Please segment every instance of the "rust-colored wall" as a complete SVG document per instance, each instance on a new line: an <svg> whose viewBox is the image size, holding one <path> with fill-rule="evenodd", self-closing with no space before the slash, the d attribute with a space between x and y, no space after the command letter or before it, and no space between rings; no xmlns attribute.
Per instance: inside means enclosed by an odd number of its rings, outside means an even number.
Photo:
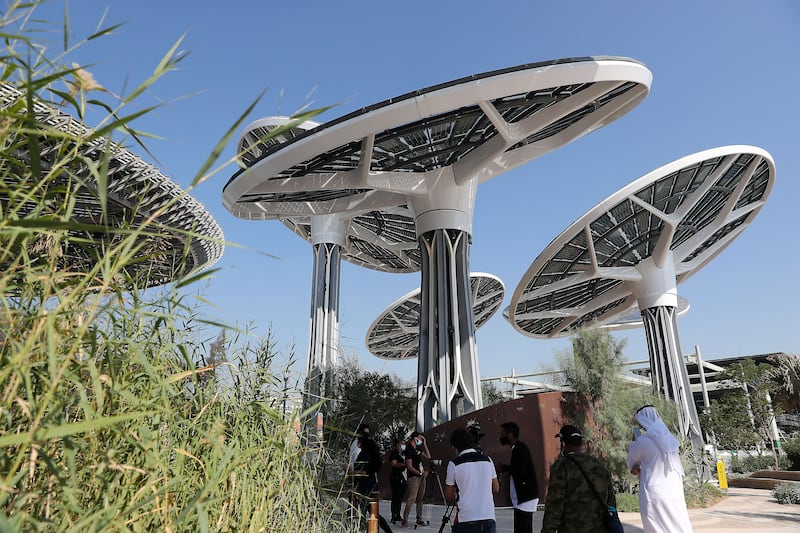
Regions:
<svg viewBox="0 0 800 533"><path fill-rule="evenodd" d="M540 500L543 501L546 491L550 465L557 459L560 450L559 441L555 437L562 425L570 422L564 418L562 397L570 393L550 392L526 396L522 398L490 406L440 425L425 433L432 458L442 460L442 465L434 468L440 479L443 488L447 461L455 457L457 452L449 444L449 434L458 427L466 427L469 421L476 421L485 435L479 442L482 449L497 464L507 464L510 460L510 447L500 445L498 434L502 423L509 421L516 422L520 428L520 439L527 444L530 449L539 480ZM509 485L508 476L500 476L500 492L495 495L495 506L510 506ZM427 501L441 503L441 492L432 472L428 478ZM391 492L388 483L390 465L386 461L381 476L381 497L389 500Z"/></svg>

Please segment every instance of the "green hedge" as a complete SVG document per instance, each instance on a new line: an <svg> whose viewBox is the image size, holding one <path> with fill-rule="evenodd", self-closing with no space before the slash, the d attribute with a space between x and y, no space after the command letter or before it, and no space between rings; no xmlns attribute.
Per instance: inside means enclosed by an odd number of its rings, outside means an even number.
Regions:
<svg viewBox="0 0 800 533"><path fill-rule="evenodd" d="M638 494L622 493L616 494L617 508L618 512L638 512L640 511L638 498Z"/></svg>
<svg viewBox="0 0 800 533"><path fill-rule="evenodd" d="M800 436L795 436L782 443L782 447L785 453L786 459L789 463L789 469L794 470L800 470Z"/></svg>
<svg viewBox="0 0 800 533"><path fill-rule="evenodd" d="M772 494L780 504L800 504L800 483L784 483L779 485L773 489Z"/></svg>
<svg viewBox="0 0 800 533"><path fill-rule="evenodd" d="M757 456L746 456L740 459L737 455L733 455L727 469L730 473L741 474L747 474L761 470L774 470L774 460L772 455ZM789 469L791 462L787 455L779 455L778 462L779 469Z"/></svg>

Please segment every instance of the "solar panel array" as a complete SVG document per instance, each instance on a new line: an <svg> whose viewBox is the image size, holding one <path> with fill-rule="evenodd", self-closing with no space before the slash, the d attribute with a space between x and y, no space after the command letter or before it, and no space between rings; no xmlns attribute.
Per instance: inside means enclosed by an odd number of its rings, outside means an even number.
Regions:
<svg viewBox="0 0 800 533"><path fill-rule="evenodd" d="M86 271L122 237L119 229L141 230L140 249L135 260L126 266L126 272L133 284L151 286L167 283L191 272L206 268L218 261L224 250L222 229L200 202L190 196L161 172L121 145L97 134L72 116L34 98L35 122L41 130L36 139L43 173L54 172L50 192L61 188L75 203L70 221L81 225L70 231L71 238L61 243L61 267L73 271ZM21 144L2 163L6 168L1 177L8 191L32 186L30 174L21 169L31 161L28 145ZM25 95L11 83L0 83L0 108L9 116L25 113ZM90 166L108 164L106 195L102 194ZM37 199L19 205L15 217L31 216ZM0 205L10 206L11 197L0 197ZM66 162L64 154L72 154Z"/></svg>
<svg viewBox="0 0 800 533"><path fill-rule="evenodd" d="M692 275L721 251L750 223L766 200L774 179L774 163L765 151L751 147L724 147L691 155L655 171L628 186L600 204L564 231L532 264L512 298L511 309L512 321L521 332L534 337L568 336L583 326L605 324L636 307L635 286L639 278L632 270L666 246L674 255L676 284Z"/></svg>
<svg viewBox="0 0 800 533"><path fill-rule="evenodd" d="M379 358L396 360L416 358L419 354L419 339L421 308L421 290L417 289L407 294L390 306L379 316L368 330L366 341L368 350ZM469 276L472 295L472 310L476 330L486 323L502 305L505 293L504 285L499 278L486 273L474 273Z"/></svg>

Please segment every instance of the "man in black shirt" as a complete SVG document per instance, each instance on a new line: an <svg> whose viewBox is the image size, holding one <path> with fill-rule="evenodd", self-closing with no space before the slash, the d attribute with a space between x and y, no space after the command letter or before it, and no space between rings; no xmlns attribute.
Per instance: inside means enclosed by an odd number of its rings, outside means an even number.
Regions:
<svg viewBox="0 0 800 533"><path fill-rule="evenodd" d="M382 462L381 454L378 446L367 434L358 438L360 450L354 464L354 477L356 481L355 490L362 502L362 510L365 515L369 517L369 507L373 494L378 488L378 479L377 475L380 470ZM392 533L391 529L383 517L378 513L379 527L386 533Z"/></svg>
<svg viewBox="0 0 800 533"><path fill-rule="evenodd" d="M406 491L407 480L406 477L406 461L404 453L406 447L404 439L394 439L393 448L389 457L391 468L390 482L391 492L391 521L394 525L397 521L402 521L401 511L402 501Z"/></svg>
<svg viewBox="0 0 800 533"><path fill-rule="evenodd" d="M500 470L511 475L510 492L514 513L514 533L533 533L533 517L537 507L539 495L538 482L532 458L529 449L525 443L519 440L519 426L513 422L507 422L501 425L500 438L500 443L511 447L511 460L509 465L500 465Z"/></svg>

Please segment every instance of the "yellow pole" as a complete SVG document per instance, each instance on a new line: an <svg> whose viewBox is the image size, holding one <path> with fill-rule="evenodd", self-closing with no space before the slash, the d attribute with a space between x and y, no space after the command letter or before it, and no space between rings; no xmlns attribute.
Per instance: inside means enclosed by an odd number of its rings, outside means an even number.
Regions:
<svg viewBox="0 0 800 533"><path fill-rule="evenodd" d="M370 515L367 521L367 533L378 533L379 524L378 515L378 501L371 501L369 506L370 510Z"/></svg>
<svg viewBox="0 0 800 533"><path fill-rule="evenodd" d="M720 459L718 459L716 464L719 484L720 489L724 490L728 489L727 477L726 475L725 466L724 462Z"/></svg>

